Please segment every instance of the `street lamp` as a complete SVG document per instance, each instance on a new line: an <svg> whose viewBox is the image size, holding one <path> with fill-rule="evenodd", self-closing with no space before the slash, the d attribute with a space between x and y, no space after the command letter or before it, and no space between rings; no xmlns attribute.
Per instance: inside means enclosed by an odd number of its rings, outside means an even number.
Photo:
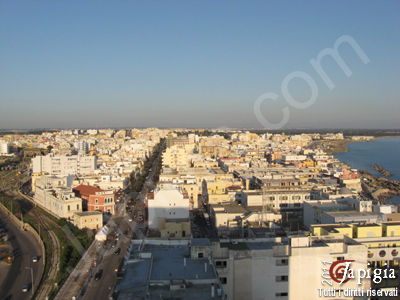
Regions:
<svg viewBox="0 0 400 300"><path fill-rule="evenodd" d="M30 269L31 273L32 286L31 288L32 298L34 294L34 287L33 272L33 268L31 267L25 267L25 269Z"/></svg>

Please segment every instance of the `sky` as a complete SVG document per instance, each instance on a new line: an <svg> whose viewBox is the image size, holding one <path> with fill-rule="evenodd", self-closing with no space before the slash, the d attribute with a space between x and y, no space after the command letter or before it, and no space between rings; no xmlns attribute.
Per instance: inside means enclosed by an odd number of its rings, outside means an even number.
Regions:
<svg viewBox="0 0 400 300"><path fill-rule="evenodd" d="M115 127L266 128L400 128L399 74L400 66L400 1L395 1L198 1L128 1L28 1L0 0L0 128L8 129L25 128L93 128ZM342 36L347 36L357 43L368 59L367 64L348 42L338 46L338 52L352 74L346 74L336 60L328 56L321 59L321 65L335 86L332 90L309 62L327 48L331 48ZM276 93L276 99L265 98L258 107L255 101L267 93ZM312 97L313 103L306 102Z"/></svg>

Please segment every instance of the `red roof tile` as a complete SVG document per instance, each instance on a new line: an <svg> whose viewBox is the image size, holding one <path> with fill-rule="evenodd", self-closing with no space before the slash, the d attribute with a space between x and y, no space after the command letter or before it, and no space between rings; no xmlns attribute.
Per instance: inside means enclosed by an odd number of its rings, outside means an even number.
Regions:
<svg viewBox="0 0 400 300"><path fill-rule="evenodd" d="M92 186L88 185L80 185L74 188L73 187L73 191L75 191L79 192L80 196L87 196L95 194L96 192L100 192L103 191L103 190L97 187Z"/></svg>

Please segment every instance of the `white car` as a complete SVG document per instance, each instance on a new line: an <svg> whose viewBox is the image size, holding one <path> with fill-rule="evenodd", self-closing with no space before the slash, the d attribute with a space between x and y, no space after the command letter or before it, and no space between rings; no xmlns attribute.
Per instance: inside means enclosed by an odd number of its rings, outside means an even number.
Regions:
<svg viewBox="0 0 400 300"><path fill-rule="evenodd" d="M38 257L36 256L35 255L32 259L33 264L34 263L38 262Z"/></svg>
<svg viewBox="0 0 400 300"><path fill-rule="evenodd" d="M28 292L28 285L24 285L22 289L22 292L25 292L23 293Z"/></svg>

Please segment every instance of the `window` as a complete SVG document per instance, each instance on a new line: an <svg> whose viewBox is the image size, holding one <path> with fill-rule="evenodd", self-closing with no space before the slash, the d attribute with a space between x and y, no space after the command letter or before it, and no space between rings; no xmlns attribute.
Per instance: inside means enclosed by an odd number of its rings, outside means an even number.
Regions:
<svg viewBox="0 0 400 300"><path fill-rule="evenodd" d="M292 200L301 200L301 196L292 196Z"/></svg>
<svg viewBox="0 0 400 300"><path fill-rule="evenodd" d="M95 203L97 204L98 203L98 199L95 199Z"/></svg>
<svg viewBox="0 0 400 300"><path fill-rule="evenodd" d="M288 281L288 276L284 275L282 276L276 276L276 277L275 281L278 282Z"/></svg>
<svg viewBox="0 0 400 300"><path fill-rule="evenodd" d="M226 284L227 282L227 278L226 277L222 277L220 278L221 284Z"/></svg>
<svg viewBox="0 0 400 300"><path fill-rule="evenodd" d="M215 264L217 268L223 268L227 267L227 261L216 261Z"/></svg>
<svg viewBox="0 0 400 300"><path fill-rule="evenodd" d="M79 210L79 204L77 204L77 210Z"/></svg>
<svg viewBox="0 0 400 300"><path fill-rule="evenodd" d="M301 207L301 204L300 203L296 203L295 202L294 207Z"/></svg>
<svg viewBox="0 0 400 300"><path fill-rule="evenodd" d="M276 261L276 265L279 266L287 266L288 264L288 259L279 259L277 260Z"/></svg>
<svg viewBox="0 0 400 300"><path fill-rule="evenodd" d="M70 205L67 206L68 211L70 211Z"/></svg>
<svg viewBox="0 0 400 300"><path fill-rule="evenodd" d="M288 200L288 196L281 196L280 195L279 200Z"/></svg>
<svg viewBox="0 0 400 300"><path fill-rule="evenodd" d="M204 256L203 252L199 252L198 254L198 258L203 258Z"/></svg>
<svg viewBox="0 0 400 300"><path fill-rule="evenodd" d="M288 295L288 293L286 292L279 292L281 293L276 293L276 297L287 297Z"/></svg>
<svg viewBox="0 0 400 300"><path fill-rule="evenodd" d="M341 256L342 257L337 257L337 261L342 260L346 259L345 258Z"/></svg>

